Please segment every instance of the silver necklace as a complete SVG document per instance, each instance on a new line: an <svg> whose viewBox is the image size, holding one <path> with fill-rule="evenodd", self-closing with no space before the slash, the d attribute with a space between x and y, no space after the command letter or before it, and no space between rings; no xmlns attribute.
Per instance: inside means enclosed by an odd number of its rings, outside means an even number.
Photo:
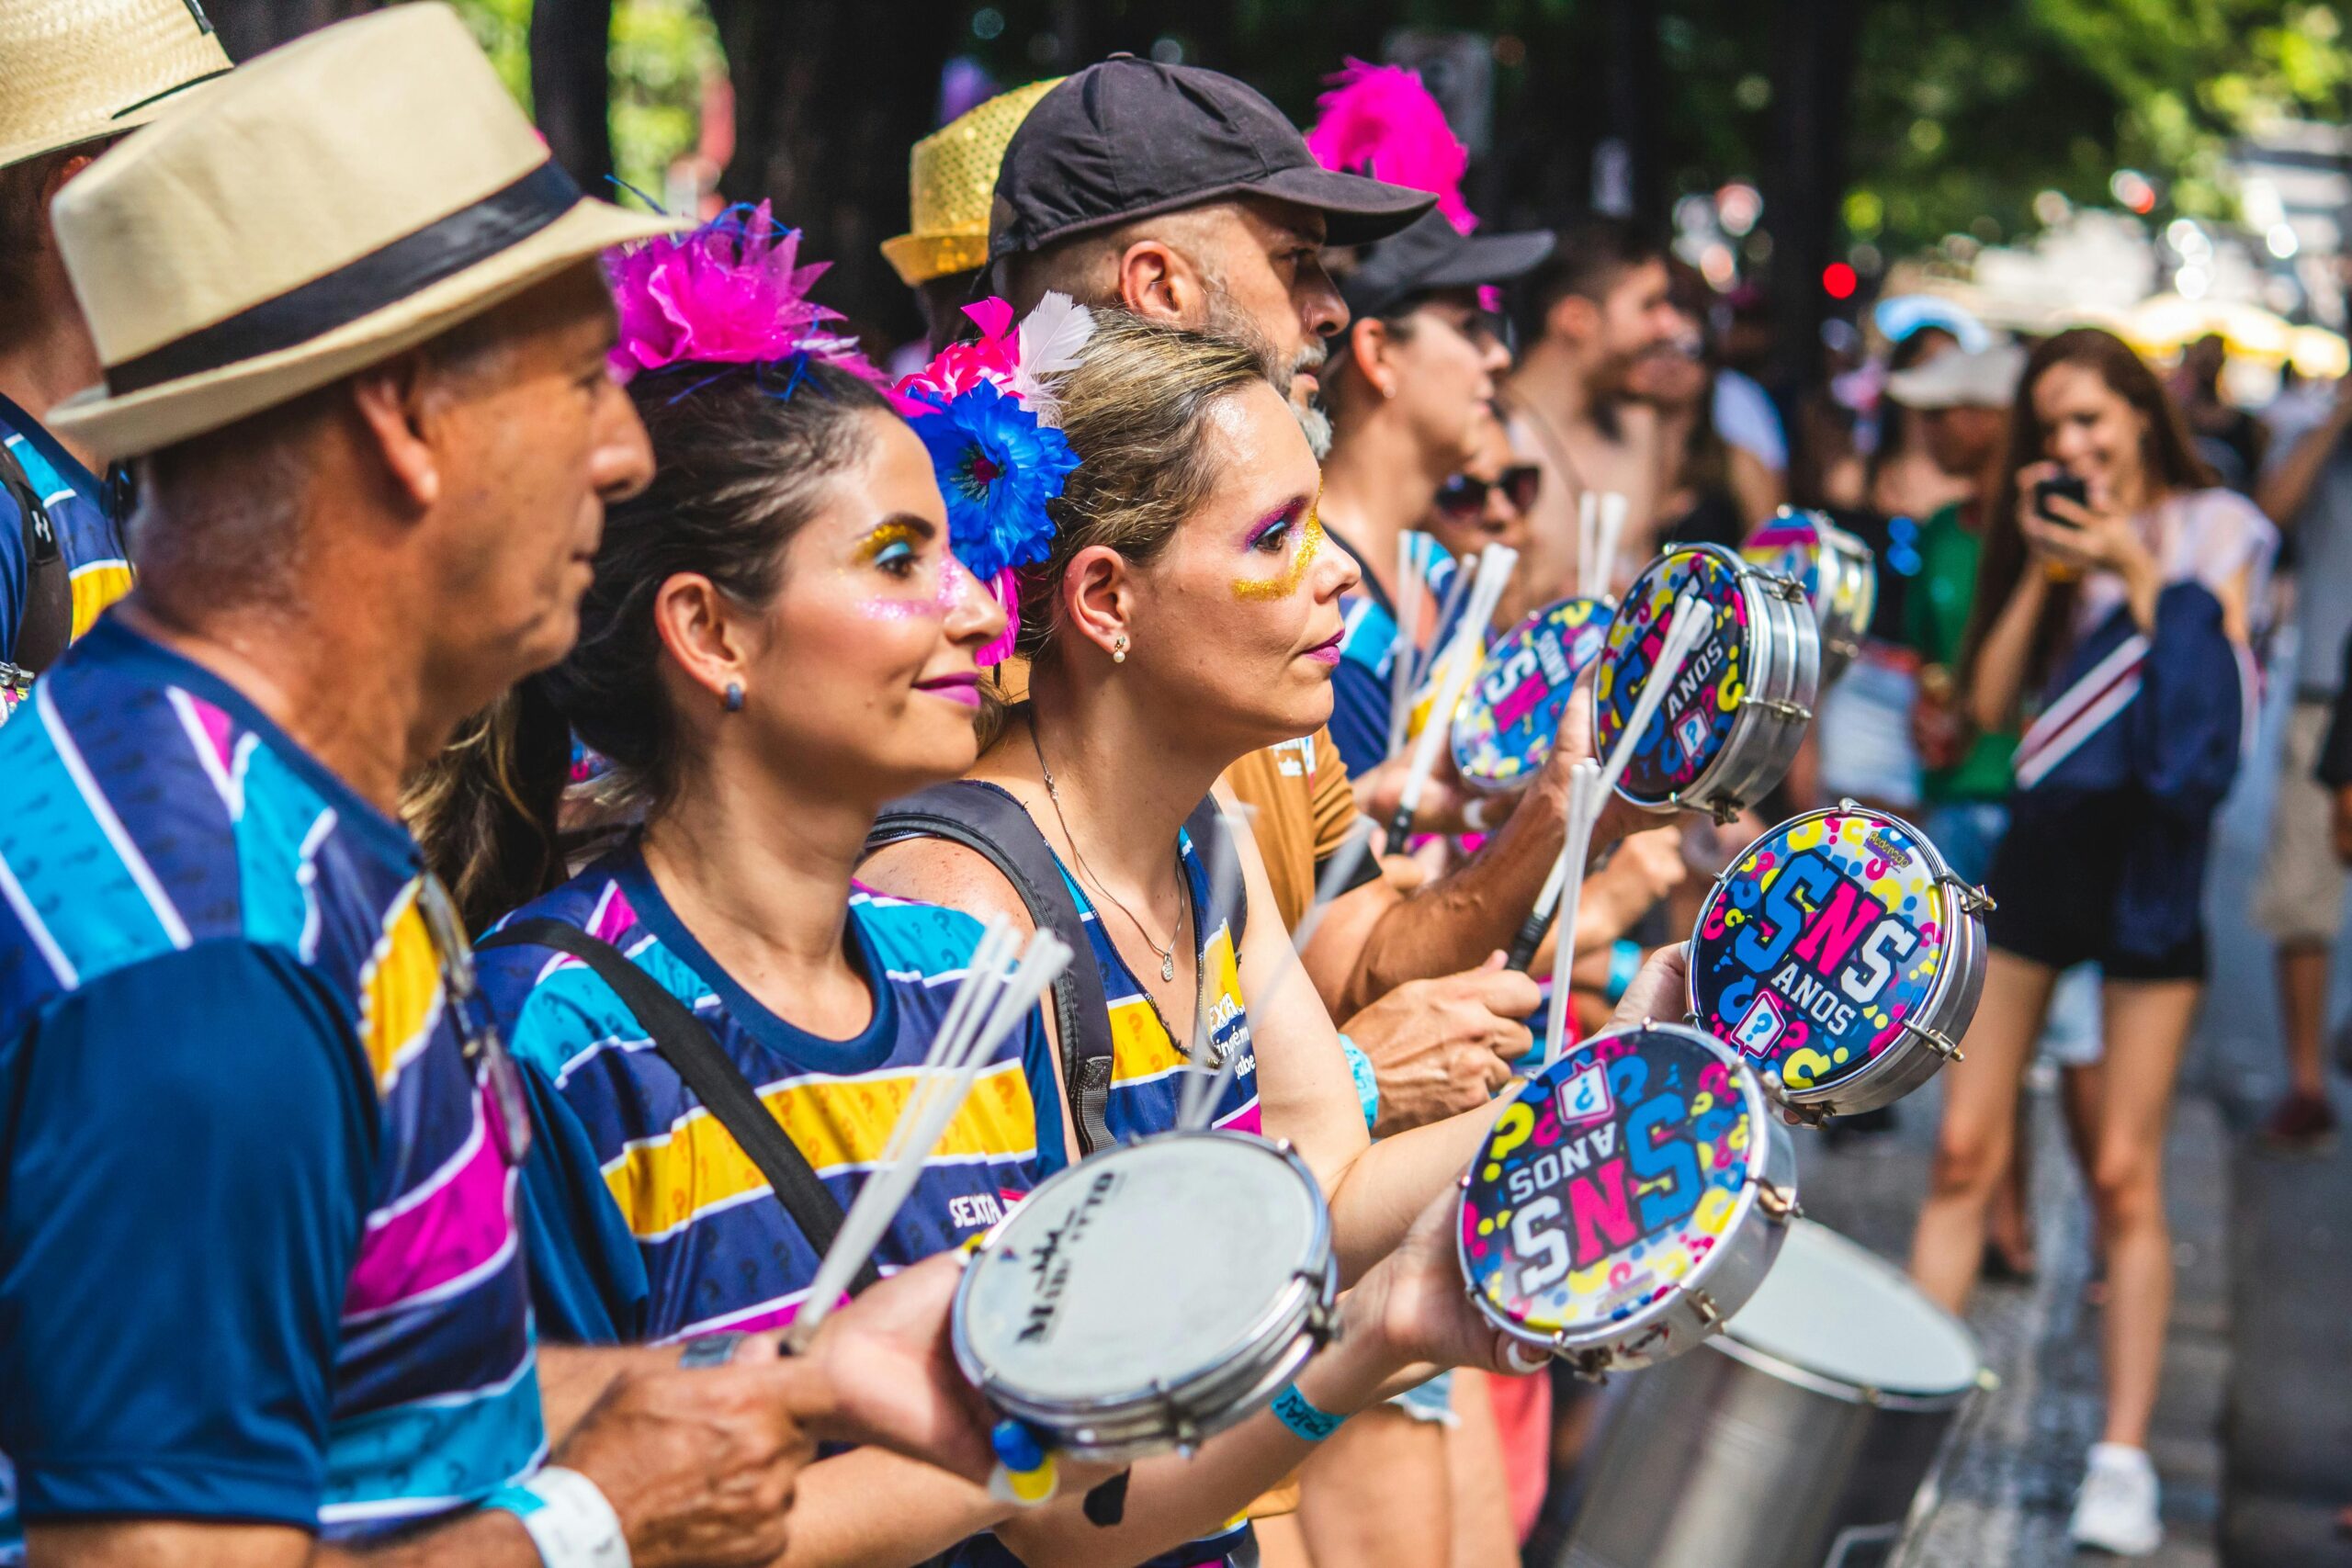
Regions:
<svg viewBox="0 0 2352 1568"><path fill-rule="evenodd" d="M1182 919L1181 908L1177 928L1166 948L1154 942L1146 927L1091 868L1064 815L1057 784L1044 756L1038 730L1032 713L1029 723L1033 746L1055 815L1080 869L1102 895L1117 908L1159 958L1162 980L1171 984L1175 976L1174 953L1176 941L1182 937ZM1183 872L1180 862L1180 879Z"/></svg>

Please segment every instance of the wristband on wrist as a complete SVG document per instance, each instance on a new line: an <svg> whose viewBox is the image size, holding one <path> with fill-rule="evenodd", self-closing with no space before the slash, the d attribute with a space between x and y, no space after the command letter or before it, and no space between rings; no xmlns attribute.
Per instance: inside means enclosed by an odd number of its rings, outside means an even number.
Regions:
<svg viewBox="0 0 2352 1568"><path fill-rule="evenodd" d="M1379 1089L1375 1071L1367 1055L1343 1032L1338 1037L1347 1059L1367 1130L1371 1132L1377 1123L1379 1111Z"/></svg>
<svg viewBox="0 0 2352 1568"><path fill-rule="evenodd" d="M1277 1419L1295 1435L1310 1443L1318 1443L1326 1439L1343 1424L1345 1417L1320 1410L1306 1400L1294 1382L1286 1385L1273 1399L1271 1408Z"/></svg>
<svg viewBox="0 0 2352 1568"><path fill-rule="evenodd" d="M1638 974L1645 957L1641 944L1634 941L1621 939L1612 944L1610 955L1610 966L1603 990L1604 1001L1612 1005L1622 998Z"/></svg>
<svg viewBox="0 0 2352 1568"><path fill-rule="evenodd" d="M631 1557L621 1521L613 1506L594 1481L574 1470L547 1465L523 1483L500 1489L484 1501L483 1508L513 1513L531 1538L545 1568L631 1568Z"/></svg>

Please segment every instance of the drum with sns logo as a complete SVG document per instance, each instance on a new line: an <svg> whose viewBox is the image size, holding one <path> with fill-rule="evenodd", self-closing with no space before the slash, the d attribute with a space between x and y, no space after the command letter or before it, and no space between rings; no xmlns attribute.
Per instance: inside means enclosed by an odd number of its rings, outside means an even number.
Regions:
<svg viewBox="0 0 2352 1568"><path fill-rule="evenodd" d="M1614 609L1606 600L1570 597L1532 612L1496 644L1464 694L1452 722L1451 744L1458 774L1468 787L1488 793L1510 792L1527 785L1547 761L1575 680L1601 652Z"/></svg>
<svg viewBox="0 0 2352 1568"><path fill-rule="evenodd" d="M1482 1314L1513 1338L1564 1357L1587 1376L1646 1365L1681 1353L1713 1334L1749 1298L1770 1267L1796 1206L1794 1147L1753 1074L1716 1041L1682 1024L1645 1023L1586 1040L1522 1086L1497 1122L1465 1179L1458 1224L1458 1252L1471 1296Z"/></svg>
<svg viewBox="0 0 2352 1568"><path fill-rule="evenodd" d="M1230 1130L1167 1133L1108 1150L1065 1169L1037 1187L975 1250L957 1289L950 1328L958 1366L999 1412L1024 1423L1050 1448L1089 1461L1118 1462L1193 1446L1262 1408L1332 1334L1337 1282L1328 1211L1315 1177L1286 1145Z"/></svg>
<svg viewBox="0 0 2352 1568"><path fill-rule="evenodd" d="M1955 874L1924 836L1907 822L1849 801L1775 826L1730 862L1703 905L1691 942L1688 990L1693 1021L1740 1055L1792 1111L1813 1120L1884 1106L1923 1083L1957 1052L1981 994L1987 954L1983 917L1991 900Z"/></svg>
<svg viewBox="0 0 2352 1568"><path fill-rule="evenodd" d="M1821 640L1821 686L1833 684L1858 652L1877 604L1875 560L1870 547L1819 512L1784 508L1747 539L1740 553L1766 570L1792 579L1804 590L1815 612Z"/></svg>
<svg viewBox="0 0 2352 1568"><path fill-rule="evenodd" d="M1808 602L1795 581L1767 572L1718 545L1678 545L1645 568L1623 599L1609 631L1595 679L1596 740L1605 758L1632 720L1642 687L1663 647L1679 597L1693 592L1712 625L1685 660L1629 761L1616 788L1625 798L1650 810L1700 809L1726 821L1777 784L1793 759L1812 713L1819 671L1819 632Z"/></svg>

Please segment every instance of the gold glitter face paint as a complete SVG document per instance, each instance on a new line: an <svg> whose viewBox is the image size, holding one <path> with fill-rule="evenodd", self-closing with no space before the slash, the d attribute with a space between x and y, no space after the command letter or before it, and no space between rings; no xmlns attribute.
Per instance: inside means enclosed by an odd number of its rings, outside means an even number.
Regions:
<svg viewBox="0 0 2352 1568"><path fill-rule="evenodd" d="M1318 553L1325 535L1319 521L1319 486L1315 501L1309 504L1303 522L1300 541L1286 570L1280 577L1269 580L1239 579L1230 584L1235 600L1243 603L1273 602L1287 598L1296 591ZM1256 537L1263 537L1263 530Z"/></svg>
<svg viewBox="0 0 2352 1568"><path fill-rule="evenodd" d="M922 536L911 525L892 519L878 525L859 544L855 563L861 567L874 564L884 559L886 554L894 558L911 556ZM904 550L894 550L894 547L902 547Z"/></svg>

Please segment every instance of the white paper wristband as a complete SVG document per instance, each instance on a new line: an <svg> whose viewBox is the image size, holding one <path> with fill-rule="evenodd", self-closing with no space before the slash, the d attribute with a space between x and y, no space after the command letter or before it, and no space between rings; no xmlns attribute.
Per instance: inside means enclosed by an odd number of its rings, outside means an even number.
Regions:
<svg viewBox="0 0 2352 1568"><path fill-rule="evenodd" d="M503 1488L486 1500L483 1507L514 1513L531 1538L546 1568L632 1568L632 1560L619 1517L599 1487L584 1474L560 1466L546 1466L521 1484Z"/></svg>

